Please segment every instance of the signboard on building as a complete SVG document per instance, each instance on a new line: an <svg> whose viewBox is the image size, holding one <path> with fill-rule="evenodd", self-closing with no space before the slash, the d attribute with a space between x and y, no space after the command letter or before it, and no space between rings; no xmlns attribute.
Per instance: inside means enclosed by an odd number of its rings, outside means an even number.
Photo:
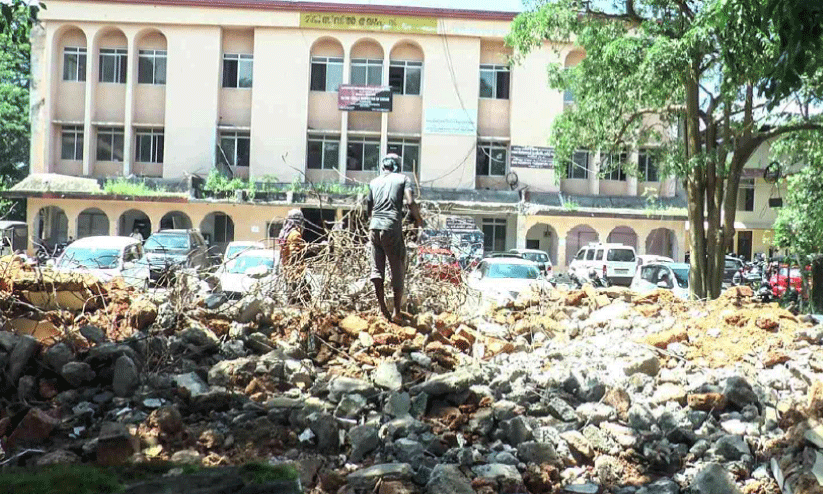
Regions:
<svg viewBox="0 0 823 494"><path fill-rule="evenodd" d="M338 91L338 108L343 111L387 112L392 112L392 92L390 86L368 86L340 85Z"/></svg>
<svg viewBox="0 0 823 494"><path fill-rule="evenodd" d="M553 148L530 146L518 146L512 145L510 148L510 167L515 168L548 169L553 168Z"/></svg>
<svg viewBox="0 0 823 494"><path fill-rule="evenodd" d="M326 13L300 13L300 28L306 28L362 31L376 31L425 34L437 34L437 18L418 17L372 14Z"/></svg>
<svg viewBox="0 0 823 494"><path fill-rule="evenodd" d="M463 109L437 108L427 108L425 112L424 133L435 134L477 136L476 112L472 113L471 111Z"/></svg>
<svg viewBox="0 0 823 494"><path fill-rule="evenodd" d="M473 217L467 216L447 216L445 219L445 229L455 232L464 232L477 230L476 222Z"/></svg>

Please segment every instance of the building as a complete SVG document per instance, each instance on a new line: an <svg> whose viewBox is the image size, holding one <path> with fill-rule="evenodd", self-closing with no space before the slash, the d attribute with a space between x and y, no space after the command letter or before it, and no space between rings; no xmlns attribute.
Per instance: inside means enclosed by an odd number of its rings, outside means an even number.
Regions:
<svg viewBox="0 0 823 494"><path fill-rule="evenodd" d="M381 154L394 151L403 157L403 171L415 177L424 198L443 211L473 216L486 235L486 249L533 247L548 251L557 266L566 266L581 245L595 240L631 243L642 253L658 253L682 259L687 249L686 212L674 179L660 177L652 159L643 151L621 158L639 162L639 177L628 176L619 169L603 177L596 171L600 153L578 152L564 175L557 177L547 143L550 120L573 101L573 95L548 89L545 66L552 61L573 67L584 55L572 45L547 43L517 66L506 65L510 51L503 42L515 13L270 0L166 0L154 3L141 0L51 0L32 39L33 70L31 176L11 193L28 199L27 221L34 237L56 241L96 234L130 234L135 227L147 233L162 227L199 227L218 247L231 240L259 239L272 233L270 225L292 207L302 207L316 223L342 218L353 201L325 202L297 187L280 186L263 195L267 184L312 183L337 192L372 178ZM235 176L257 184L257 194L199 194L197 185L217 166L229 168ZM739 237L761 251L774 214L758 215L765 190L758 181L748 205L752 215L741 219L752 233ZM119 177L138 177L157 187L150 192L108 186ZM391 86L391 111L385 105L385 91L368 100L362 86ZM371 104L370 111L341 111L342 93L350 104Z"/></svg>

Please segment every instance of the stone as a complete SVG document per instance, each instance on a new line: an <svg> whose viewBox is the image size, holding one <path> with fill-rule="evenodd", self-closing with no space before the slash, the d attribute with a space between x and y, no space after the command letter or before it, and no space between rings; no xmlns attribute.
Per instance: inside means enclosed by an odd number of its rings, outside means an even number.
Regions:
<svg viewBox="0 0 823 494"><path fill-rule="evenodd" d="M22 336L16 334L8 331L0 331L0 350L6 353L10 353L14 348L20 340Z"/></svg>
<svg viewBox="0 0 823 494"><path fill-rule="evenodd" d="M186 329L178 334L184 342L195 347L200 350L209 351L218 349L220 342L216 335L210 330L198 324L193 324Z"/></svg>
<svg viewBox="0 0 823 494"><path fill-rule="evenodd" d="M584 427L581 432L596 451L606 453L610 453L612 450L617 448L617 446L611 438L602 430L596 426L590 424Z"/></svg>
<svg viewBox="0 0 823 494"><path fill-rule="evenodd" d="M730 403L742 410L746 405L753 404L760 408L760 401L749 383L743 377L735 376L727 379L724 393Z"/></svg>
<svg viewBox="0 0 823 494"><path fill-rule="evenodd" d="M349 430L347 436L351 446L350 461L356 463L361 461L365 456L373 451L378 447L380 442L378 434L378 430L376 426L369 424L356 426Z"/></svg>
<svg viewBox="0 0 823 494"><path fill-rule="evenodd" d="M736 435L727 435L720 438L715 445L715 450L716 454L722 457L727 461L738 461L745 455L751 455L751 451L748 445L742 436Z"/></svg>
<svg viewBox="0 0 823 494"><path fill-rule="evenodd" d="M640 373L653 377L656 376L660 368L660 364L659 359L654 355L650 354L645 356L634 359L625 364L623 369L625 374L629 376Z"/></svg>
<svg viewBox="0 0 823 494"><path fill-rule="evenodd" d="M383 412L392 417L402 417L410 414L411 407L411 399L408 393L402 392L403 393L393 392L389 394L389 395L383 408Z"/></svg>
<svg viewBox="0 0 823 494"><path fill-rule="evenodd" d="M365 398L358 394L347 394L342 397L335 411L335 416L345 418L357 418L367 406L367 402Z"/></svg>
<svg viewBox="0 0 823 494"><path fill-rule="evenodd" d="M338 326L350 335L356 337L361 333L367 332L369 328L369 324L365 319L355 314L351 314L341 320Z"/></svg>
<svg viewBox="0 0 823 494"><path fill-rule="evenodd" d="M551 415L565 422L577 422L578 417L574 410L567 402L556 396L551 396L546 402L547 409Z"/></svg>
<svg viewBox="0 0 823 494"><path fill-rule="evenodd" d="M152 412L148 418L148 422L157 426L163 434L169 435L173 435L183 431L184 427L181 414L175 406L163 406Z"/></svg>
<svg viewBox="0 0 823 494"><path fill-rule="evenodd" d="M7 444L10 448L14 448L18 446L39 444L48 438L56 426L60 425L60 420L38 409L32 408L27 413L8 438Z"/></svg>
<svg viewBox="0 0 823 494"><path fill-rule="evenodd" d="M209 386L202 380L198 374L194 372L183 374L178 374L171 377L174 384L179 390L183 390L184 394L191 398L195 398L209 392L210 390Z"/></svg>
<svg viewBox="0 0 823 494"><path fill-rule="evenodd" d="M697 494L742 494L740 490L734 482L728 472L721 465L714 463L710 463L703 468L695 477L691 485L691 491Z"/></svg>
<svg viewBox="0 0 823 494"><path fill-rule="evenodd" d="M136 329L142 331L155 322L158 312L157 306L145 296L139 296L131 299L127 316L132 326Z"/></svg>
<svg viewBox="0 0 823 494"><path fill-rule="evenodd" d="M590 442L580 431L574 430L561 433L560 436L568 444L572 451L586 458L590 459L594 457L594 451Z"/></svg>
<svg viewBox="0 0 823 494"><path fill-rule="evenodd" d="M238 374L245 373L250 373L254 371L256 364L254 359L247 357L243 357L237 359L221 361L211 367L208 373L208 384L211 386L221 386L226 387L230 385Z"/></svg>
<svg viewBox="0 0 823 494"><path fill-rule="evenodd" d="M668 345L677 342L681 342L688 341L688 334L685 328L680 327L648 335L645 339L645 343L661 349L666 349Z"/></svg>
<svg viewBox="0 0 823 494"><path fill-rule="evenodd" d="M43 355L43 359L48 366L53 370L59 373L64 365L74 360L74 353L70 347L64 342L60 342L49 348Z"/></svg>
<svg viewBox="0 0 823 494"><path fill-rule="evenodd" d="M73 387L80 387L83 383L91 381L97 376L89 364L84 362L68 362L63 365L60 371L61 377Z"/></svg>
<svg viewBox="0 0 823 494"><path fill-rule="evenodd" d="M422 383L414 386L411 390L411 394L425 393L429 395L440 396L450 394L458 394L468 390L471 385L476 384L480 381L481 376L478 369L471 368L462 368L456 371L442 374L434 375Z"/></svg>
<svg viewBox="0 0 823 494"><path fill-rule="evenodd" d="M329 384L329 392L331 401L336 401L348 394L358 394L367 398L371 398L378 393L374 386L370 383L364 380L347 377L336 377Z"/></svg>
<svg viewBox="0 0 823 494"><path fill-rule="evenodd" d="M584 483L570 484L563 487L563 492L571 494L596 494L600 493L601 489L600 485L588 482Z"/></svg>
<svg viewBox="0 0 823 494"><path fill-rule="evenodd" d="M628 413L628 423L631 428L638 430L650 430L653 423L655 423L654 417L646 406L638 404L633 404Z"/></svg>
<svg viewBox="0 0 823 494"><path fill-rule="evenodd" d="M173 454L170 459L172 463L186 465L200 465L202 462L202 457L198 451L190 449L177 451Z"/></svg>
<svg viewBox="0 0 823 494"><path fill-rule="evenodd" d="M384 425L385 431L390 438L406 437L411 433L418 433L418 434L426 432L430 429L429 425L425 423L408 416L395 419L388 422Z"/></svg>
<svg viewBox="0 0 823 494"><path fill-rule="evenodd" d="M339 428L336 420L331 414L315 412L307 416L306 420L310 429L317 438L317 445L319 450L328 453L336 453L340 445Z"/></svg>
<svg viewBox="0 0 823 494"><path fill-rule="evenodd" d="M123 355L116 360L114 370L114 375L112 385L115 394L120 397L131 397L140 385L140 376L136 365L130 357Z"/></svg>
<svg viewBox="0 0 823 494"><path fill-rule="evenodd" d="M112 422L107 422L103 424L97 443L97 463L102 466L121 465L127 462L131 457L135 453L139 450L139 440L131 435L128 429L124 424Z"/></svg>
<svg viewBox="0 0 823 494"><path fill-rule="evenodd" d="M352 472L346 477L349 487L356 490L372 491L379 481L407 481L411 479L414 473L412 468L409 464L403 463L388 463L384 464L379 464Z"/></svg>
<svg viewBox="0 0 823 494"><path fill-rule="evenodd" d="M511 419L501 422L499 426L508 444L516 447L521 443L531 440L533 437L533 433L532 428L524 416L518 416Z"/></svg>
<svg viewBox="0 0 823 494"><path fill-rule="evenodd" d="M81 458L76 454L67 450L56 450L47 453L37 459L36 464L39 467L43 467L57 465L62 465L77 464L81 462Z"/></svg>
<svg viewBox="0 0 823 494"><path fill-rule="evenodd" d="M7 378L9 383L16 384L21 376L25 367L36 352L40 345L36 338L29 336L21 336L14 347L9 356L9 361L7 371Z"/></svg>
<svg viewBox="0 0 823 494"><path fill-rule="evenodd" d="M81 335L89 341L95 344L101 344L107 341L105 332L101 329L95 326L91 325L84 325L79 330Z"/></svg>
<svg viewBox="0 0 823 494"><path fill-rule="evenodd" d="M631 398L629 394L626 390L619 388L610 388L603 397L603 403L612 407L616 410L621 420L626 420L628 412L631 406Z"/></svg>
<svg viewBox="0 0 823 494"><path fill-rule="evenodd" d="M643 486L635 494L680 494L680 488L678 484L671 479L661 478L650 484Z"/></svg>
<svg viewBox="0 0 823 494"><path fill-rule="evenodd" d="M395 391L401 389L403 382L402 376L398 367L397 363L385 361L377 366L372 375L372 378L375 384L380 387Z"/></svg>
<svg viewBox="0 0 823 494"><path fill-rule="evenodd" d="M600 403L583 403L575 410L578 416L582 417L582 420L588 423L599 424L603 422L615 419L617 415L615 409L608 405Z"/></svg>
<svg viewBox="0 0 823 494"><path fill-rule="evenodd" d="M493 479L505 485L516 485L522 483L522 477L515 466L498 463L490 463L492 464L478 465L472 468L472 470L478 478Z"/></svg>
<svg viewBox="0 0 823 494"><path fill-rule="evenodd" d="M392 447L396 460L403 463L407 463L417 465L424 454L425 448L420 442L405 438L401 438L393 443Z"/></svg>
<svg viewBox="0 0 823 494"><path fill-rule="evenodd" d="M687 403L689 407L695 410L705 411L708 412L713 410L721 413L726 407L728 402L726 396L721 393L716 393L710 392L708 393L692 393L687 396Z"/></svg>
<svg viewBox="0 0 823 494"><path fill-rule="evenodd" d="M650 401L655 404L664 404L670 402L675 402L681 405L685 405L687 401L687 397L685 389L681 385L670 383L664 383L656 388Z"/></svg>
<svg viewBox="0 0 823 494"><path fill-rule="evenodd" d="M469 480L461 471L457 465L451 464L438 464L433 469L426 487L426 494L475 494L475 490L473 489Z"/></svg>
<svg viewBox="0 0 823 494"><path fill-rule="evenodd" d="M540 465L546 463L550 463L554 464L560 462L554 447L551 443L547 442L528 441L520 443L517 447L518 455L523 462L529 464L536 464Z"/></svg>
<svg viewBox="0 0 823 494"><path fill-rule="evenodd" d="M624 470L618 458L606 455L601 455L596 458L594 462L594 470L601 484L606 485L616 485L624 476Z"/></svg>
<svg viewBox="0 0 823 494"><path fill-rule="evenodd" d="M484 408L477 411L469 420L469 427L471 431L480 435L481 436L487 436L493 430L495 423L493 410L489 408Z"/></svg>

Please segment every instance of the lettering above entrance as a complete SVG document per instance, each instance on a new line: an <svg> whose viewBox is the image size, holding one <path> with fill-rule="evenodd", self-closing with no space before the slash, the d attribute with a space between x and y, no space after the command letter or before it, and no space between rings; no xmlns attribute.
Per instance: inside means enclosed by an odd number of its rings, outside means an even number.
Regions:
<svg viewBox="0 0 823 494"><path fill-rule="evenodd" d="M307 28L364 31L377 31L410 33L437 34L437 18L369 14L300 13L300 28Z"/></svg>

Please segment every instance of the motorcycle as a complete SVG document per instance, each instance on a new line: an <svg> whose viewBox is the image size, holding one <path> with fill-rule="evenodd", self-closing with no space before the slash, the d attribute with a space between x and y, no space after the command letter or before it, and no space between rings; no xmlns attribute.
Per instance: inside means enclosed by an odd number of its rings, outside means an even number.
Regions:
<svg viewBox="0 0 823 494"><path fill-rule="evenodd" d="M35 258L38 265L43 265L47 264L49 260L58 258L61 255L68 245L70 245L71 241L61 242L56 243L53 248L49 247L47 241L43 240L41 242L33 241L33 243L36 247L35 254Z"/></svg>
<svg viewBox="0 0 823 494"><path fill-rule="evenodd" d="M606 288L612 285L605 274L605 269L601 276L597 269L592 268L589 272L588 281L596 288Z"/></svg>

